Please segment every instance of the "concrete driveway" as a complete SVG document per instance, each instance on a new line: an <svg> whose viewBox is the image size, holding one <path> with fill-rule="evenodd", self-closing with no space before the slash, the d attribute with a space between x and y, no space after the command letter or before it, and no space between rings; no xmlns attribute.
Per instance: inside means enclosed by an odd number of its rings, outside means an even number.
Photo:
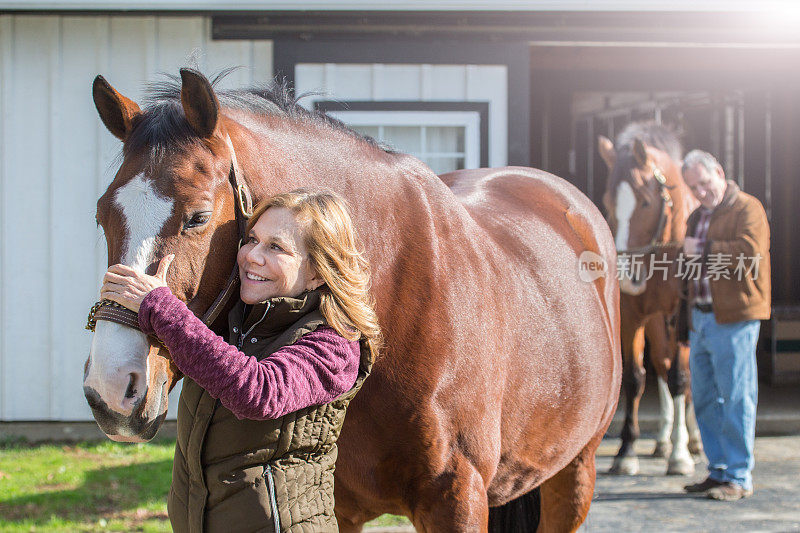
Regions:
<svg viewBox="0 0 800 533"><path fill-rule="evenodd" d="M665 476L666 460L647 457L654 447L653 439L642 439L636 444L640 457L641 474L631 477L606 475L619 444L619 439L606 439L601 446L597 459L598 473L595 497L588 517L580 531L625 533L630 532L751 532L800 531L800 436L757 437L755 447L754 494L749 498L735 502L720 502L709 500L703 496L685 494L682 489L683 484L704 479L706 474L705 460L698 462L696 474L691 478Z"/></svg>

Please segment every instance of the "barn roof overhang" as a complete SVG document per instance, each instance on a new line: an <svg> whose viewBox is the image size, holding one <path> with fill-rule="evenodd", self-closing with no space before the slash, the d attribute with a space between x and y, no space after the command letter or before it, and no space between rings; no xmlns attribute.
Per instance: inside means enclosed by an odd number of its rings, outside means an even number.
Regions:
<svg viewBox="0 0 800 533"><path fill-rule="evenodd" d="M800 4L795 0L666 0L497 0L413 0L377 2L362 0L324 0L294 2L266 0L0 0L0 13L83 14L177 15L200 14L213 16L213 37L219 39L253 39L294 38L302 40L383 40L398 39L561 42L714 43L800 43Z"/></svg>
<svg viewBox="0 0 800 533"><path fill-rule="evenodd" d="M212 33L216 39L257 39L294 38L302 40L386 40L395 39L511 41L550 42L644 43L654 45L662 43L724 44L737 43L764 45L800 43L800 3L793 13L766 11L752 12L730 11L725 12L703 11L688 12L672 11L522 11L515 12L487 11L454 12L448 11L369 11L355 12L327 11L214 14Z"/></svg>
<svg viewBox="0 0 800 533"><path fill-rule="evenodd" d="M133 11L234 12L297 11L455 11L527 12L548 11L585 12L614 11L653 12L759 12L778 9L785 9L793 4L794 0L650 0L644 2L637 0L386 0L379 2L364 0L320 0L302 1L280 0L0 0L0 10L39 10L48 11L71 10Z"/></svg>

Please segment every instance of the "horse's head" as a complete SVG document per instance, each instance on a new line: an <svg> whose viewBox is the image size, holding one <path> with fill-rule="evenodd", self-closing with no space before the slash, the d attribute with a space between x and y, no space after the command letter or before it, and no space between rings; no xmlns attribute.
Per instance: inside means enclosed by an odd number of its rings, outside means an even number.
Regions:
<svg viewBox="0 0 800 533"><path fill-rule="evenodd" d="M614 235L617 251L626 253L628 257L619 264L621 275L620 290L630 294L641 294L647 288L643 269L636 266L637 257L641 263L643 255L651 251L654 244L665 242L665 235L670 235L673 209L669 185L664 173L666 169L674 173L674 165L667 154L649 146L638 137L630 144L615 148L610 139L601 136L598 141L599 152L609 168L608 186L603 198L610 226Z"/></svg>
<svg viewBox="0 0 800 533"><path fill-rule="evenodd" d="M167 278L170 289L197 314L203 314L224 286L235 260L237 236L233 192L228 177L234 155L213 89L205 76L190 70L182 70L180 97L155 102L143 110L134 102L119 93L99 75L93 83L93 98L101 119L110 132L123 142L123 159L114 179L97 203L96 217L106 236L109 265L120 263L153 275L161 258L171 253L176 255ZM167 412L167 394L181 376L171 363L166 349L136 329L103 320L97 322L85 368L84 392L98 424L111 439L125 441L147 441L155 435ZM214 252L214 261L205 263L211 248Z"/></svg>

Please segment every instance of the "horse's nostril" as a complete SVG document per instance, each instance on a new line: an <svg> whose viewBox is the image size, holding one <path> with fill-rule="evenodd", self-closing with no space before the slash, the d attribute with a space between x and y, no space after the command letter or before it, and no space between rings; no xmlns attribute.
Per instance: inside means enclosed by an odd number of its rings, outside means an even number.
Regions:
<svg viewBox="0 0 800 533"><path fill-rule="evenodd" d="M125 399L130 399L135 397L137 392L136 388L137 374L131 372L128 385L124 395Z"/></svg>

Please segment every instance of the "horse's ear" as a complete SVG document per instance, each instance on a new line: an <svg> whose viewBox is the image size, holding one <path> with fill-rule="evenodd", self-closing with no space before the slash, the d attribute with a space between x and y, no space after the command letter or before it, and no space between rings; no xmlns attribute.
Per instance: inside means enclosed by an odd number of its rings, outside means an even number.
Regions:
<svg viewBox="0 0 800 533"><path fill-rule="evenodd" d="M93 98L96 108L103 123L111 133L122 141L126 140L132 129L132 123L135 116L141 113L139 106L134 102L121 94L112 87L102 76L98 75L94 80L92 90Z"/></svg>
<svg viewBox="0 0 800 533"><path fill-rule="evenodd" d="M601 157L608 167L609 171L613 170L616 160L616 152L612 141L607 137L600 135L598 138L598 150Z"/></svg>
<svg viewBox="0 0 800 533"><path fill-rule="evenodd" d="M211 138L216 129L219 115L219 102L208 79L198 71L192 69L184 68L180 70L182 82L181 95L181 101L185 116L190 125L197 135L204 139Z"/></svg>
<svg viewBox="0 0 800 533"><path fill-rule="evenodd" d="M641 139L637 138L634 140L633 151L634 157L639 167L643 167L647 165L648 156L647 153L647 146Z"/></svg>

